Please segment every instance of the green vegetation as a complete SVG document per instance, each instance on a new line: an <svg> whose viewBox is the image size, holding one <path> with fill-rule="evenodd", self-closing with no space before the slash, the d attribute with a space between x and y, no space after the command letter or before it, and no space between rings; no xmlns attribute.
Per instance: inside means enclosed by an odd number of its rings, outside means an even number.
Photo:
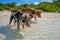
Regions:
<svg viewBox="0 0 60 40"><path fill-rule="evenodd" d="M22 9L23 8L30 7L35 9L42 10L48 12L60 12L60 0L53 0L53 2L41 2L37 5L31 4L26 4L16 5L16 2L5 4L0 3L0 10L8 10L13 11L17 9Z"/></svg>

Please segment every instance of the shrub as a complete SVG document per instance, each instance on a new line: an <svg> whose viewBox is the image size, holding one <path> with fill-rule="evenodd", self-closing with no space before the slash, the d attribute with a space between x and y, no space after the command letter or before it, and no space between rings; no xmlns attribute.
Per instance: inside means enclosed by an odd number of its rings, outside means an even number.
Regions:
<svg viewBox="0 0 60 40"><path fill-rule="evenodd" d="M0 7L0 11L3 10L5 10L5 8L1 6Z"/></svg>
<svg viewBox="0 0 60 40"><path fill-rule="evenodd" d="M41 3L37 6L36 4L35 9L41 9L48 12L55 12L57 8L56 7L56 6L51 3L47 2L43 2Z"/></svg>

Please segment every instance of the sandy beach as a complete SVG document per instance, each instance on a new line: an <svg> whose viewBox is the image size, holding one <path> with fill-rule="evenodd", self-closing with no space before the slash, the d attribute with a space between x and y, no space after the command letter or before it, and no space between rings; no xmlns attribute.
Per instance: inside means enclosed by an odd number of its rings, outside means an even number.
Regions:
<svg viewBox="0 0 60 40"><path fill-rule="evenodd" d="M37 21L35 21L32 17L32 19L31 22L32 20L31 27L25 27L25 29L23 29L21 28L20 32L16 31L16 26L10 26L8 25L9 21L9 19L11 12L9 11L0 11L0 40L60 40L60 13L54 13L48 12L44 12L40 15L43 16L41 18L37 18Z"/></svg>

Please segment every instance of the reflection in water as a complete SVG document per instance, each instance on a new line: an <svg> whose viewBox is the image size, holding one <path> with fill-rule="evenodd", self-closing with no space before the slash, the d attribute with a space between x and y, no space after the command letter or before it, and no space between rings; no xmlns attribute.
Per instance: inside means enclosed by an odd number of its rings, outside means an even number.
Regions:
<svg viewBox="0 0 60 40"><path fill-rule="evenodd" d="M18 39L22 40L24 38L22 34L17 31L10 28L10 26L1 26L0 29L0 33L6 36L4 40L13 40Z"/></svg>

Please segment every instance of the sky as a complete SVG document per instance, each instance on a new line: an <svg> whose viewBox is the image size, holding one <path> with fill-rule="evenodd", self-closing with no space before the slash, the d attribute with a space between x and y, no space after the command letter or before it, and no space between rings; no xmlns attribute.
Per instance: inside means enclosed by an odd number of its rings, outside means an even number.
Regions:
<svg viewBox="0 0 60 40"><path fill-rule="evenodd" d="M0 3L4 3L3 4L15 2L18 4L27 4L25 3L30 4L39 4L39 3L44 1L51 2L53 1L51 0L0 0Z"/></svg>

